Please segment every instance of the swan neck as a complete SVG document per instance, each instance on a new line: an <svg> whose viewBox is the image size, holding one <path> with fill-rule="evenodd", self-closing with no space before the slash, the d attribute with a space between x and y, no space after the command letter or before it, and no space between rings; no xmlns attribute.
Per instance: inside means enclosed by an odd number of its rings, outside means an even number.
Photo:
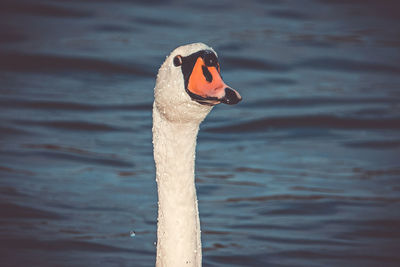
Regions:
<svg viewBox="0 0 400 267"><path fill-rule="evenodd" d="M158 190L158 216L157 239L157 251L156 266L170 267L189 266L201 267L201 250L200 227L194 175L194 169L196 140L200 122L174 122L166 119L154 104L153 113L153 134L154 156L156 168L156 178Z"/></svg>

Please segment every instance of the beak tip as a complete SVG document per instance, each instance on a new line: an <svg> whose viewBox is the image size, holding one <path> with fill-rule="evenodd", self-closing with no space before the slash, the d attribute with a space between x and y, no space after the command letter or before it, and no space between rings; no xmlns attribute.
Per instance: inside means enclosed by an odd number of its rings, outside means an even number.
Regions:
<svg viewBox="0 0 400 267"><path fill-rule="evenodd" d="M226 88L225 89L225 96L222 98L221 102L229 105L233 105L239 103L242 99L241 95L235 90L228 87Z"/></svg>

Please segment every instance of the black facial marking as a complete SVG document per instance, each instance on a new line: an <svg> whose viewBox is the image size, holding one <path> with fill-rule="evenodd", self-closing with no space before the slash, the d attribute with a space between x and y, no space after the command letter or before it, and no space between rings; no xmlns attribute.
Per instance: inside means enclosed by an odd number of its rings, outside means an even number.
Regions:
<svg viewBox="0 0 400 267"><path fill-rule="evenodd" d="M203 59L206 65L207 66L211 67L212 66L217 66L218 61L216 56L213 52L209 51L206 51L203 57Z"/></svg>
<svg viewBox="0 0 400 267"><path fill-rule="evenodd" d="M209 71L207 67L206 66L202 66L202 70L203 74L207 81L211 83L213 78L211 73Z"/></svg>
<svg viewBox="0 0 400 267"><path fill-rule="evenodd" d="M189 55L185 57L180 56L180 64L182 72L184 79L185 89L188 94L191 98L199 103L207 105L213 105L208 102L211 100L219 100L215 97L205 98L196 94L192 93L188 88L188 83L194 67L198 58L201 57L206 65L209 67L214 66L218 69L219 67L218 60L214 52L210 50L202 50L195 53ZM212 82L212 76L208 69L205 71L203 66L203 74L208 82ZM174 60L174 64L177 68L179 66L175 65L175 58Z"/></svg>
<svg viewBox="0 0 400 267"><path fill-rule="evenodd" d="M210 50L202 50L185 57L181 57L181 67L184 78L186 91L192 96L191 94L192 94L187 88L190 76L193 70L194 66L196 62L199 57L202 57L204 62L208 67L207 63L212 63L213 65L211 66L218 66L218 60L215 54Z"/></svg>

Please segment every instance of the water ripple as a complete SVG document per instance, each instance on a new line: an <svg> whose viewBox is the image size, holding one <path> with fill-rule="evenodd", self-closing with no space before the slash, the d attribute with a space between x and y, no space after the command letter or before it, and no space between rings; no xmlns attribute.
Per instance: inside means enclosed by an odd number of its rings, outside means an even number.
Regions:
<svg viewBox="0 0 400 267"><path fill-rule="evenodd" d="M395 105L400 103L400 99L396 98L378 97L373 98L349 97L314 97L310 98L302 97L296 98L284 98L264 99L253 101L249 101L245 103L241 104L241 107L248 108L261 107L265 108L266 107L291 108L304 107L306 108L318 106L339 105L351 105L374 104Z"/></svg>
<svg viewBox="0 0 400 267"><path fill-rule="evenodd" d="M86 18L92 16L92 12L80 9L65 7L58 5L46 3L37 3L30 1L13 1L3 0L1 10L0 8L0 13L11 14L25 14L39 16L61 17L82 18Z"/></svg>
<svg viewBox="0 0 400 267"><path fill-rule="evenodd" d="M215 133L236 132L252 132L263 131L268 129L293 128L317 128L340 129L400 129L400 118L386 119L370 119L348 118L340 117L332 115L310 115L308 116L291 116L281 117L265 118L248 122L239 123L239 124L217 127L207 128L206 131Z"/></svg>
<svg viewBox="0 0 400 267"><path fill-rule="evenodd" d="M53 128L60 129L78 131L129 131L132 129L112 126L107 124L90 122L82 121L44 121L22 120L15 120L14 122L18 124L23 125L40 126Z"/></svg>
<svg viewBox="0 0 400 267"><path fill-rule="evenodd" d="M288 9L287 10L281 9L283 10L272 10L268 12L268 15L274 17L283 19L296 20L305 20L310 18L309 16L304 13L303 13Z"/></svg>
<svg viewBox="0 0 400 267"><path fill-rule="evenodd" d="M221 59L221 61L225 69L229 70L230 69L238 69L236 68L245 69L261 70L270 71L278 71L276 72L289 71L291 68L287 65L285 65L280 63L268 61L264 59L263 60L251 58L236 57L230 56L226 56Z"/></svg>
<svg viewBox="0 0 400 267"><path fill-rule="evenodd" d="M15 128L9 127L1 127L0 125L0 136L4 137L7 136L24 135L30 135L30 133L28 131Z"/></svg>
<svg viewBox="0 0 400 267"><path fill-rule="evenodd" d="M378 202L389 202L391 203L396 202L400 202L400 198L378 197L371 197L351 196L329 195L288 195L282 194L284 195L271 195L267 196L247 197L229 198L225 201L230 202L259 202L279 200L327 200L329 199L334 200L355 201Z"/></svg>
<svg viewBox="0 0 400 267"><path fill-rule="evenodd" d="M59 219L63 218L59 215L51 212L33 208L25 206L23 206L11 203L6 203L2 202L4 203L0 203L0 209L2 213L1 217L5 219L6 217L7 219L14 218L41 219Z"/></svg>
<svg viewBox="0 0 400 267"><path fill-rule="evenodd" d="M358 148L377 149L397 149L400 145L400 140L389 140L385 141L379 140L372 140L368 141L360 141L348 142L344 143L345 146L354 148Z"/></svg>
<svg viewBox="0 0 400 267"><path fill-rule="evenodd" d="M351 72L370 72L377 73L400 74L400 68L393 65L389 65L381 63L374 63L365 61L361 61L346 59L334 58L327 57L323 58L319 58L309 59L296 64L298 67L311 69L318 70L329 70Z"/></svg>
<svg viewBox="0 0 400 267"><path fill-rule="evenodd" d="M79 71L88 71L111 74L126 74L144 77L153 77L154 73L150 68L139 64L135 65L124 65L118 64L95 58L76 57L68 56L63 56L48 54L34 54L18 52L12 52L4 53L0 53L0 70L22 72L49 72L72 71L74 72Z"/></svg>
<svg viewBox="0 0 400 267"><path fill-rule="evenodd" d="M28 156L33 155L36 157L42 156L48 158L57 159L63 161L67 160L76 162L94 164L102 166L122 167L129 168L135 167L133 163L129 161L129 162L119 158L114 154L100 153L96 153L86 150L76 148L72 147L67 147L50 144L27 144L22 146L33 150L36 152L25 152L19 156ZM18 153L16 152L11 152L7 154Z"/></svg>
<svg viewBox="0 0 400 267"><path fill-rule="evenodd" d="M124 252L145 253L145 254L150 252L144 250L140 250L123 248L91 242L86 241L66 240L40 240L32 238L20 239L12 238L14 239L2 239L7 244L8 248L21 249L45 250L48 251L85 251L108 252Z"/></svg>
<svg viewBox="0 0 400 267"><path fill-rule="evenodd" d="M102 104L104 105L85 103L60 101L36 100L10 99L11 98L0 98L0 108L15 109L31 109L54 110L60 110L83 111L125 111L123 110L132 111L151 111L152 107L152 103L132 104Z"/></svg>

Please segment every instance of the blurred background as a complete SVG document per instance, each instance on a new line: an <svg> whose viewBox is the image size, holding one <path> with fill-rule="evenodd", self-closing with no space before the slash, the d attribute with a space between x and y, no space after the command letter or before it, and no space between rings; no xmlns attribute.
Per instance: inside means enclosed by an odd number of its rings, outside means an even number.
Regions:
<svg viewBox="0 0 400 267"><path fill-rule="evenodd" d="M151 136L153 91L157 70L171 50L180 45L200 41L211 45L219 54L224 80L243 95L243 101L235 106L218 105L202 124L197 147L196 176L202 232L204 266L399 266L400 260L400 52L400 5L398 1L348 0L191 1L65 0L1 0L0 9L0 266L153 266L155 261L157 198Z"/></svg>

